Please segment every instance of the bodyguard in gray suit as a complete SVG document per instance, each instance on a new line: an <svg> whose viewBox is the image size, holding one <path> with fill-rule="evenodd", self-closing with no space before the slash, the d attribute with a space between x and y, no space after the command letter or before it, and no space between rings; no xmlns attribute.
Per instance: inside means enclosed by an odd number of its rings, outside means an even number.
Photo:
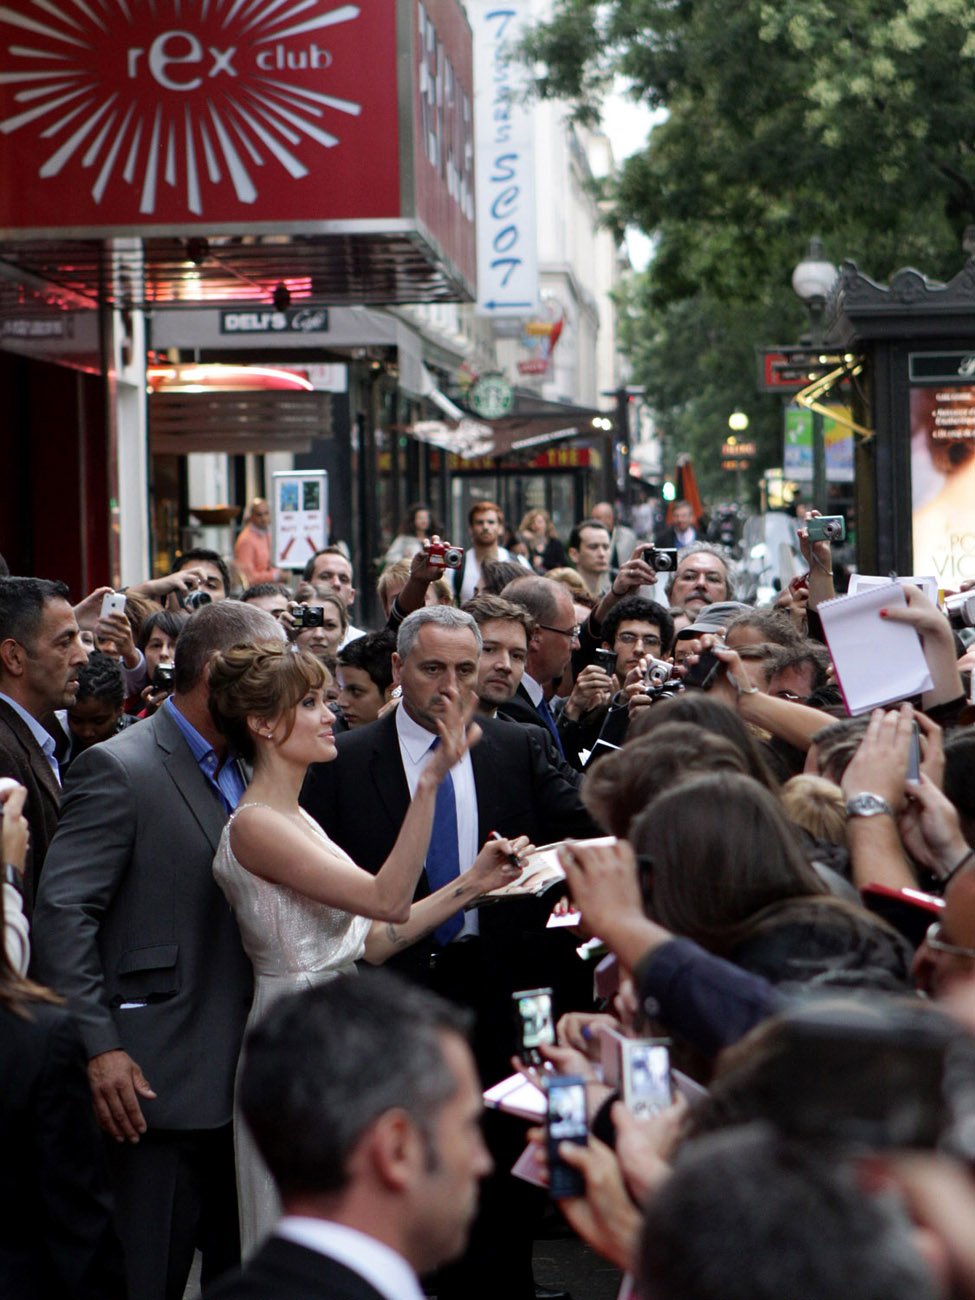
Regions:
<svg viewBox="0 0 975 1300"><path fill-rule="evenodd" d="M217 1276L239 1258L231 1130L234 1074L251 994L251 971L230 909L212 876L211 863L223 826L244 788L243 776L214 729L207 707L206 665L213 652L243 642L281 639L280 625L255 606L222 601L205 607L189 621L176 643L174 696L150 719L83 753L71 767L64 789L61 822L49 849L35 911L33 939L37 977L66 996L82 1027L96 1114L111 1143L109 1153L131 1300L180 1300L196 1246L203 1250L204 1279Z"/></svg>

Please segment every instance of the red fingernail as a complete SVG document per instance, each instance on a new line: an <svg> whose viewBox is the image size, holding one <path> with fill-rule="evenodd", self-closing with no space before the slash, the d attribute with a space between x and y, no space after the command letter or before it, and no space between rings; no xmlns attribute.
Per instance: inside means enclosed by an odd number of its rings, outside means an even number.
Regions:
<svg viewBox="0 0 975 1300"><path fill-rule="evenodd" d="M882 608L879 612L880 616L886 616L888 612L886 608Z"/></svg>

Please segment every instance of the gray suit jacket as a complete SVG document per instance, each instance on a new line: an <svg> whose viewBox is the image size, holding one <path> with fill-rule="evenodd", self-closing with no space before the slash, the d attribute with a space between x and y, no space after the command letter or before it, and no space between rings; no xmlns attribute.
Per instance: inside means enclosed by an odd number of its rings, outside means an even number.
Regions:
<svg viewBox="0 0 975 1300"><path fill-rule="evenodd" d="M243 951L234 917L212 874L212 861L227 815L197 764L177 725L164 707L155 716L82 753L68 772L62 801L62 818L48 854L35 911L33 935L34 967L39 978L66 996L80 1023L89 1056L121 1047L138 1063L158 1096L142 1104L149 1125L169 1129L213 1128L231 1121L233 1080L252 988L251 966Z"/></svg>

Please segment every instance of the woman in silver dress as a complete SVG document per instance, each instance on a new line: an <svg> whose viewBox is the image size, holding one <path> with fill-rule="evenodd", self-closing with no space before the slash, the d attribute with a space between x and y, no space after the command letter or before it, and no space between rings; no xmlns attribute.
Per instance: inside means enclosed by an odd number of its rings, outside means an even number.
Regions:
<svg viewBox="0 0 975 1300"><path fill-rule="evenodd" d="M415 904L411 902L428 850L438 785L481 734L455 689L445 687L446 707L438 726L441 741L423 772L394 848L376 876L358 867L299 805L298 799L308 764L334 760L333 717L324 698L329 674L318 659L283 644L240 646L215 655L210 665L210 708L217 725L235 750L254 765L254 776L224 831L214 861L214 874L235 912L244 947L255 969L254 999L248 1025L260 1019L272 1001L284 993L352 971L360 957L377 964L427 934L473 900L513 879L519 871L508 859L528 847L527 839L491 841L457 879ZM274 1185L243 1124L237 1123L235 1137L243 1251L247 1254L273 1226L279 1211Z"/></svg>

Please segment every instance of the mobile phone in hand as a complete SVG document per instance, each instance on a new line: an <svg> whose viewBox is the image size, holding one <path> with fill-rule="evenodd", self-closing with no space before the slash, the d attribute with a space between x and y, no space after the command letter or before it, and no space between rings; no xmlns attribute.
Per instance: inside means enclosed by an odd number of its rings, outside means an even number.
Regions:
<svg viewBox="0 0 975 1300"><path fill-rule="evenodd" d="M103 618L116 613L124 613L126 605L126 597L124 593L109 592L104 595L101 606L100 617Z"/></svg>
<svg viewBox="0 0 975 1300"><path fill-rule="evenodd" d="M620 1070L623 1100L628 1110L637 1118L645 1118L668 1108L673 1102L671 1083L669 1046L666 1040L640 1039L624 1039L622 1043L621 1064Z"/></svg>
<svg viewBox="0 0 975 1300"><path fill-rule="evenodd" d="M582 1173L564 1162L558 1154L559 1143L567 1141L586 1146L588 1139L588 1128L585 1081L579 1076L554 1076L547 1081L546 1145L549 1171L549 1191L553 1200L581 1196L585 1194L585 1181Z"/></svg>
<svg viewBox="0 0 975 1300"><path fill-rule="evenodd" d="M553 1011L553 991L550 987L512 992L512 998L515 1020L517 1051L522 1060L533 1065L544 1065L544 1059L539 1050L540 1045L553 1045L557 1041Z"/></svg>
<svg viewBox="0 0 975 1300"><path fill-rule="evenodd" d="M698 688L706 691L713 685L722 666L722 661L708 648L700 654L696 663L688 666L683 681L685 688Z"/></svg>
<svg viewBox="0 0 975 1300"><path fill-rule="evenodd" d="M921 772L920 768L921 758L919 728L916 718L912 724L911 740L906 778L906 785L921 785Z"/></svg>

